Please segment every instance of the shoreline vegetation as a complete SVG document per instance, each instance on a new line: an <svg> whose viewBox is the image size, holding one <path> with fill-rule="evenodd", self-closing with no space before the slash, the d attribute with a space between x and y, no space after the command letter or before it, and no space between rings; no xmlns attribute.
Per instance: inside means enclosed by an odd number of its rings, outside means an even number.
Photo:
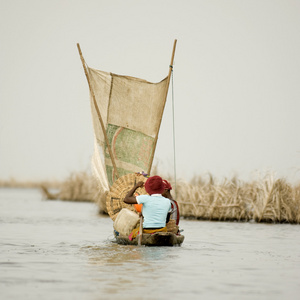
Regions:
<svg viewBox="0 0 300 300"><path fill-rule="evenodd" d="M217 182L213 176L209 175L207 180L200 176L195 177L189 182L185 182L181 180L176 183L176 197L180 210L181 217L190 219L220 221L248 221L278 223L283 223L300 224L300 183L292 185L284 179L278 178L271 174L266 174L264 177L248 182L241 181L236 178L229 179L225 179L221 182ZM44 199L53 200L82 201L95 202L99 209L99 213L103 214L107 214L105 203L106 194L98 188L97 180L91 175L86 172L81 172L77 173L72 173L65 181L22 182L12 179L4 181L0 179L0 187L15 188L36 188L40 189L43 195ZM165 178L171 182L174 188L174 181L166 175ZM174 189L172 195L175 195Z"/></svg>

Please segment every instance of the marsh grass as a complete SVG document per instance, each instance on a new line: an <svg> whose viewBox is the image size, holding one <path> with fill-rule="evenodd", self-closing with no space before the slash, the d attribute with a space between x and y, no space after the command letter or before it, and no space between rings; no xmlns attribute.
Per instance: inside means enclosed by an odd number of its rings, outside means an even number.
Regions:
<svg viewBox="0 0 300 300"><path fill-rule="evenodd" d="M292 223L300 224L300 185L294 186L288 183L283 179L275 179L271 173L262 178L249 182L243 182L234 178L230 180L226 179L220 183L216 183L211 174L206 182L200 178L194 178L191 183L181 182L177 182L177 199L180 209L181 216L189 218L193 218L207 220L232 221L246 221L253 220L257 222Z"/></svg>
<svg viewBox="0 0 300 300"><path fill-rule="evenodd" d="M106 194L99 188L97 181L93 176L86 172L80 172L78 173L73 173L65 180L60 183L58 190L58 192L51 192L48 186L44 184L40 185L40 187L45 198L49 200L60 200L71 201L90 202L94 202L98 205L99 209L99 213L107 214L107 211L105 203L105 198Z"/></svg>

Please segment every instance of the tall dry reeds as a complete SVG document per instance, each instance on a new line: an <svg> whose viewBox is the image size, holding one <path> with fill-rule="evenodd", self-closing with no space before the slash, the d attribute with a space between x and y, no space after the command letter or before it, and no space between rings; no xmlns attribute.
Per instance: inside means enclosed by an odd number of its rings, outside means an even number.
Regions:
<svg viewBox="0 0 300 300"><path fill-rule="evenodd" d="M201 178L193 179L191 183L181 182L177 183L177 199L180 209L181 215L185 217L210 220L250 220L249 210L251 210L249 203L249 199L246 190L242 189L240 182L235 178L231 180L226 179L220 184L216 184L211 174L207 182L202 180Z"/></svg>
<svg viewBox="0 0 300 300"><path fill-rule="evenodd" d="M241 181L236 178L229 179L225 179L221 182L217 182L211 174L206 180L200 176L193 178L190 182L178 181L176 185L176 199L179 205L181 217L208 220L233 221L246 221L253 220L257 222L283 222L300 224L300 183L296 185L292 185L283 179L277 179L271 174L266 175L250 182L245 182ZM13 187L41 187L45 198L50 199L57 199L75 201L89 201L97 203L100 213L107 213L105 201L106 199L106 193L101 190L93 176L85 172L73 173L65 180L61 182L25 183L21 183L14 180L9 182L2 181L2 186ZM172 184L175 188L174 182L171 177L165 176ZM57 188L57 192L51 192L51 188ZM152 175L158 174L157 170Z"/></svg>
<svg viewBox="0 0 300 300"><path fill-rule="evenodd" d="M46 199L53 200L59 199L60 200L73 201L77 201L94 202L98 204L99 210L102 213L107 213L105 202L105 193L100 189L96 180L94 177L86 172L80 172L78 173L73 173L65 180L60 183L58 190L58 192L51 192L49 188L45 184L40 186L42 190L43 194Z"/></svg>
<svg viewBox="0 0 300 300"><path fill-rule="evenodd" d="M200 178L193 179L191 183L181 182L177 182L177 200L180 208L180 212L183 217L193 218L206 220L241 221L245 221L254 220L258 222L277 222L300 223L300 185L293 186L282 179L276 179L270 173L263 178L247 183L240 181L235 178L230 180L226 179L223 182L216 184L211 174L208 181L204 181Z"/></svg>

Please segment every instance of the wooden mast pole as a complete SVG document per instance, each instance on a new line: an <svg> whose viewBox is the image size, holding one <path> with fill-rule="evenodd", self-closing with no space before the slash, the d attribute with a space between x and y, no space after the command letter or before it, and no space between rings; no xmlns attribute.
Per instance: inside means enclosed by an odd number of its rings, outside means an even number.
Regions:
<svg viewBox="0 0 300 300"><path fill-rule="evenodd" d="M169 71L167 79L167 87L164 99L164 103L160 114L160 119L158 128L157 133L155 137L154 144L150 160L149 168L148 169L147 174L150 175L150 173L152 166L153 160L158 138L158 134L160 129L161 124L164 110L167 98L170 81L172 71L175 52L177 41L177 39L174 40L171 62L169 66Z"/></svg>
<svg viewBox="0 0 300 300"><path fill-rule="evenodd" d="M104 136L106 144L108 148L109 154L111 158L114 170L117 177L118 179L119 177L119 176L114 158L109 142L106 132L105 128L100 112L98 105L96 101L95 95L91 84L90 79L86 65L85 61L83 57L81 49L79 43L77 43L77 46L80 57L84 70L88 83L89 89L92 96L93 101L101 126Z"/></svg>

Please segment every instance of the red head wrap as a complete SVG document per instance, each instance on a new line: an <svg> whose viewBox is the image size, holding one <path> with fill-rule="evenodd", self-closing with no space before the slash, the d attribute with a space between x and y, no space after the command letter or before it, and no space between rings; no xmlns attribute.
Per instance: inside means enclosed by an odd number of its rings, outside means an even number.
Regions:
<svg viewBox="0 0 300 300"><path fill-rule="evenodd" d="M145 188L146 190L149 195L156 194L161 194L163 193L165 188L162 178L159 176L151 176L153 177L149 177L145 183Z"/></svg>
<svg viewBox="0 0 300 300"><path fill-rule="evenodd" d="M172 186L171 185L167 180L163 180L164 186L164 188L168 190L172 190Z"/></svg>

